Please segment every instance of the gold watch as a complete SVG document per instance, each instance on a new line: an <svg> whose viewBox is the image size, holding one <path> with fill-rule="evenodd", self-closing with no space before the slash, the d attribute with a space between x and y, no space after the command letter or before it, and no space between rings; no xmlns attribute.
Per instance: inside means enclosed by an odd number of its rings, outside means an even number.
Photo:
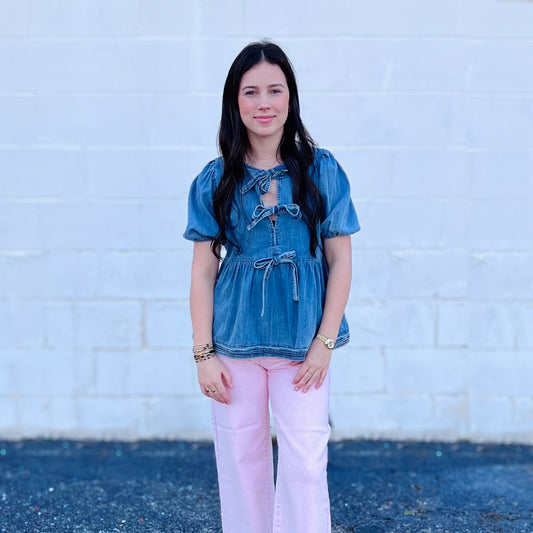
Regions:
<svg viewBox="0 0 533 533"><path fill-rule="evenodd" d="M317 333L316 338L317 338L324 343L324 344L328 349L333 350L335 346L336 341L332 339L328 338L323 335L319 333Z"/></svg>

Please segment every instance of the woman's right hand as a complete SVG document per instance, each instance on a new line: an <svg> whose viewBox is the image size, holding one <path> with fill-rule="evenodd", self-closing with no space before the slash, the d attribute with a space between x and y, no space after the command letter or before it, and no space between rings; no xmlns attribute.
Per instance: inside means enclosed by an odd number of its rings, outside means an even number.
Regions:
<svg viewBox="0 0 533 533"><path fill-rule="evenodd" d="M209 359L197 363L198 380L203 394L221 403L229 405L231 403L228 390L233 385L230 373L226 366L221 362L219 358L215 356Z"/></svg>

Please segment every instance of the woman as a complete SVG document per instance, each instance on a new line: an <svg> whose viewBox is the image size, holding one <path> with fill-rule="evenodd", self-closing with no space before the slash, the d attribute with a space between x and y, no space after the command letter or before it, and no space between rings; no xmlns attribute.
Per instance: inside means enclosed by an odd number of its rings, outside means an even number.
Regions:
<svg viewBox="0 0 533 533"><path fill-rule="evenodd" d="M224 87L219 142L221 157L209 163L191 185L189 197L189 221L184 237L194 241L190 304L195 358L202 392L211 398L223 533L325 533L330 531L330 512L326 473L327 459L329 391L329 366L333 347L348 343L349 335L344 313L351 279L351 234L360 229L350 197L348 179L330 152L317 148L301 121L297 87L291 64L282 50L272 42L251 43L240 52L230 68ZM276 427L279 451L276 487L274 483L269 415L269 399Z"/></svg>

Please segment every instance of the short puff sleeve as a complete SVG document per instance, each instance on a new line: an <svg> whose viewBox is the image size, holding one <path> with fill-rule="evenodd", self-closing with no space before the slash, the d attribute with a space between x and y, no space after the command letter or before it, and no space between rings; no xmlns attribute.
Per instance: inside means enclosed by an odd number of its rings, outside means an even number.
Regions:
<svg viewBox="0 0 533 533"><path fill-rule="evenodd" d="M195 242L210 241L214 239L218 232L219 228L215 215L213 205L213 197L217 184L217 177L215 160L207 165L197 177L193 181L189 190L188 205L188 221L186 229L183 235L184 238Z"/></svg>
<svg viewBox="0 0 533 533"><path fill-rule="evenodd" d="M324 203L325 217L320 226L320 233L322 238L330 238L343 235L349 235L360 230L358 218L350 196L350 186L349 181L343 169L330 152L326 150L322 150L318 168L319 174L319 187Z"/></svg>

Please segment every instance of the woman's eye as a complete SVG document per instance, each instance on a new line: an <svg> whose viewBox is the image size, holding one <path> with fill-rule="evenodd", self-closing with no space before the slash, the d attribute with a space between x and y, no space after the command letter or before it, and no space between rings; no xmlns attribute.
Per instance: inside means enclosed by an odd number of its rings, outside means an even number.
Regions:
<svg viewBox="0 0 533 533"><path fill-rule="evenodd" d="M281 90L279 89L273 89L272 92L275 93L281 93Z"/></svg>
<svg viewBox="0 0 533 533"><path fill-rule="evenodd" d="M246 90L244 94L247 96L249 96L255 94L255 91L251 90L248 90L247 92Z"/></svg>

